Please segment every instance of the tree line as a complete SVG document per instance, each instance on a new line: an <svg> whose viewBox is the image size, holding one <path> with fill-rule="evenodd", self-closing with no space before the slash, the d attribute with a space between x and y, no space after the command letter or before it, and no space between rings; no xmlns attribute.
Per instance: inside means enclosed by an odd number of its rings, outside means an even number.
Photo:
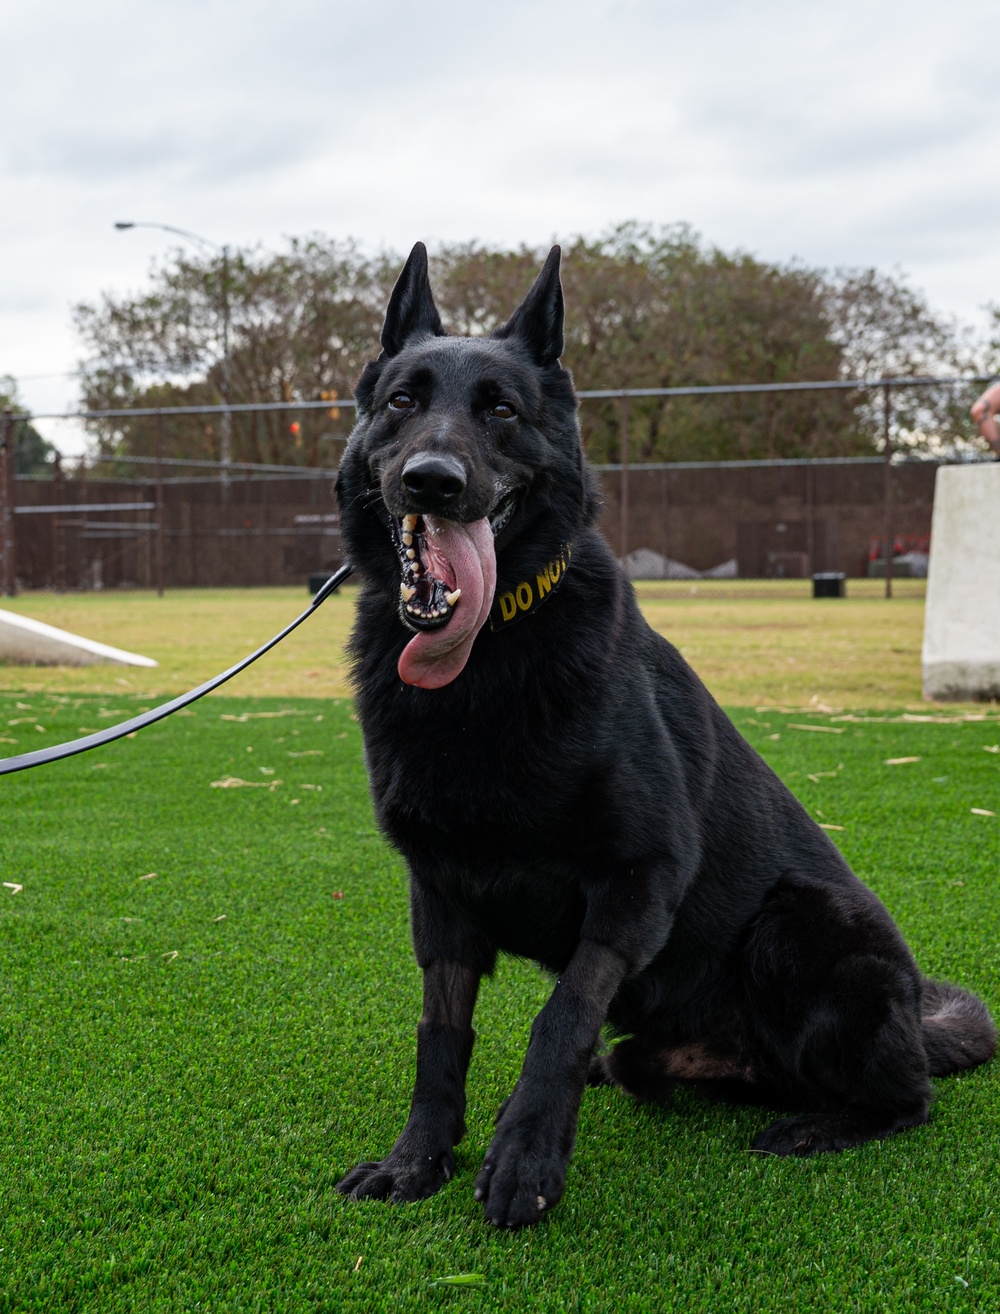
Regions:
<svg viewBox="0 0 1000 1314"><path fill-rule="evenodd" d="M903 276L870 269L816 270L794 262L780 265L708 245L684 225L656 228L628 222L595 239L577 237L564 245L563 277L568 311L564 360L580 390L980 373L1000 369L1000 307L993 307L993 337L982 340L932 309ZM75 308L74 320L86 353L80 372L87 409L255 402L329 400L329 410L232 416L232 459L286 464L335 465L349 431L354 411L338 406L377 347L386 301L403 259L395 252L366 253L358 243L317 235L290 239L284 251L236 250L226 260L178 251L153 267L147 287L136 293L109 293ZM881 449L881 402L862 390L634 400L628 409L629 459L636 462L867 455ZM527 247L507 251L471 243L442 245L431 255L435 293L446 329L461 334L487 333L503 322L528 288L544 253ZM96 451L108 457L155 454L218 459L221 437L219 416L91 421ZM893 442L924 452L961 449L974 441L966 411L975 389L949 387L895 393ZM580 421L591 459L611 462L622 458L619 402L583 401ZM224 361L221 326L228 321L229 351Z"/></svg>
<svg viewBox="0 0 1000 1314"><path fill-rule="evenodd" d="M14 464L15 474L21 476L47 473L51 471L56 449L38 431L28 420L19 420L14 422ZM8 410L16 413L22 411L23 407L18 394L16 381L11 375L0 375L0 412Z"/></svg>

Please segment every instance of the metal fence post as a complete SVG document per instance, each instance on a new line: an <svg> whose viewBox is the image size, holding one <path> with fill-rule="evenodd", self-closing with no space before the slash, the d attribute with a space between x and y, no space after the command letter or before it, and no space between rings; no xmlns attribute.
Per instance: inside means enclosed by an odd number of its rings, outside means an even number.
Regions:
<svg viewBox="0 0 1000 1314"><path fill-rule="evenodd" d="M628 552L629 532L629 446L628 413L629 397L623 393L621 397L620 428L620 446L621 468L620 491L620 556L623 562Z"/></svg>
<svg viewBox="0 0 1000 1314"><path fill-rule="evenodd" d="M157 415L156 476L156 516L155 561L157 596L162 597L164 593L164 505L162 463L163 449L163 415L161 410Z"/></svg>
<svg viewBox="0 0 1000 1314"><path fill-rule="evenodd" d="M267 540L269 525L269 509L268 484L264 479L261 483L260 521L260 537L262 556L263 582L265 586L270 585L270 559Z"/></svg>
<svg viewBox="0 0 1000 1314"><path fill-rule="evenodd" d="M12 410L8 409L4 411L0 435L0 542L2 542L3 560L2 586L4 595L10 597L16 596L17 587L16 576L14 510L16 502L15 477L15 430Z"/></svg>
<svg viewBox="0 0 1000 1314"><path fill-rule="evenodd" d="M63 593L65 586L65 567L61 515L58 511L52 515L52 539L51 543L53 567L52 572L53 589L57 593ZM53 504L58 507L62 505L63 491L62 455L56 450L53 460Z"/></svg>
<svg viewBox="0 0 1000 1314"><path fill-rule="evenodd" d="M883 550L885 566L885 599L892 599L892 569L894 549L894 529L893 522L891 421L892 415L890 386L886 383L883 387L883 419L884 425L883 478L884 514L883 533Z"/></svg>
<svg viewBox="0 0 1000 1314"><path fill-rule="evenodd" d="M222 372L222 385L223 399L226 406L221 415L220 436L220 493L223 506L229 502L232 458L232 412L227 408L230 401L231 383L229 338L230 332L229 281L229 247L225 244L221 249L222 321L223 343Z"/></svg>

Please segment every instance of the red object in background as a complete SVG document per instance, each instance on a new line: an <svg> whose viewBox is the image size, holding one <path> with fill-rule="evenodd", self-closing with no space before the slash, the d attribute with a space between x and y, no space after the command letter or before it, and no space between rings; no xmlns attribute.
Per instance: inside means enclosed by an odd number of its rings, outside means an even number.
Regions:
<svg viewBox="0 0 1000 1314"><path fill-rule="evenodd" d="M289 426L290 432L294 435L298 435L300 431L301 427L299 422L292 422Z"/></svg>
<svg viewBox="0 0 1000 1314"><path fill-rule="evenodd" d="M893 557L900 556L908 552L929 553L930 547L930 533L898 535L894 538ZM881 537L872 537L870 541L869 560L874 561L883 559L882 542Z"/></svg>

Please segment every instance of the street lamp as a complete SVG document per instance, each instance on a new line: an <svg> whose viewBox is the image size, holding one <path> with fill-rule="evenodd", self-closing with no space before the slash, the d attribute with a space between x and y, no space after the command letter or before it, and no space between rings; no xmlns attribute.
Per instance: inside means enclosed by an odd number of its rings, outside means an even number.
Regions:
<svg viewBox="0 0 1000 1314"><path fill-rule="evenodd" d="M229 251L228 245L221 246L202 236L189 230L157 222L116 221L113 226L120 231L141 227L157 229L178 235L221 254L222 324L222 385L221 389L223 405L228 406L230 395L228 269ZM228 495L230 476L229 467L232 460L232 440L231 413L227 408L221 415L220 453L221 470L220 475L224 500Z"/></svg>

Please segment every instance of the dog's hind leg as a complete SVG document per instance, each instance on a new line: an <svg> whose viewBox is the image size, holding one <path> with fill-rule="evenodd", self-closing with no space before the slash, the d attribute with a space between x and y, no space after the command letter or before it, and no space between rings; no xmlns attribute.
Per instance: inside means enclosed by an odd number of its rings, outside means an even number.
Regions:
<svg viewBox="0 0 1000 1314"><path fill-rule="evenodd" d="M753 1147L756 1151L780 1155L808 1156L818 1153L841 1150L884 1138L927 1122L931 1095L927 1061L912 1010L896 1001L888 1001L883 1019L871 1026L869 1019L843 1009L838 1018L831 1009L825 1024L805 1040L797 1057L798 1081L792 1076L786 1098L776 1103L816 1109L801 1116L778 1119L758 1135Z"/></svg>
<svg viewBox="0 0 1000 1314"><path fill-rule="evenodd" d="M609 1054L605 1045L599 1041L595 1046L590 1059L587 1072L586 1083L588 1087L599 1087L614 1084L608 1065Z"/></svg>
<svg viewBox="0 0 1000 1314"><path fill-rule="evenodd" d="M625 1091L640 1103L668 1103L677 1083L668 1073L663 1060L662 1047L639 1036L631 1036L617 1043L603 1062L607 1080Z"/></svg>
<svg viewBox="0 0 1000 1314"><path fill-rule="evenodd" d="M860 965L844 964L844 973L850 976L852 990L868 982L876 1008L881 997L888 1000L881 1025L866 1025L867 1018L841 1016L841 1023L854 1024L855 1052L850 1058L841 1054L836 1073L829 1074L831 1088L838 1081L849 1098L843 1108L805 1118L779 1120L760 1135L754 1148L777 1154L809 1155L824 1150L840 1150L926 1122L928 1105L927 1074L942 1075L976 1066L992 1057L996 1047L996 1031L985 1005L975 995L949 984L924 979L919 1015L884 988L885 965L862 961Z"/></svg>
<svg viewBox="0 0 1000 1314"><path fill-rule="evenodd" d="M929 1065L920 1029L920 975L888 915L867 891L850 899L818 888L789 885L779 892L754 929L745 957L745 1016L754 1037L755 1063L779 1097L778 1107L804 1109L804 1116L779 1119L758 1136L753 1149L767 1153L802 1156L856 1146L927 1122L930 1097Z"/></svg>
<svg viewBox="0 0 1000 1314"><path fill-rule="evenodd" d="M706 1094L722 1098L735 1098L740 1102L764 1103L764 1097L757 1087L752 1069L724 1041L717 1043L706 1039L679 1044L666 1044L653 1038L631 1036L617 1044L604 1061L608 1079L641 1103L667 1104L680 1083L693 1085Z"/></svg>

